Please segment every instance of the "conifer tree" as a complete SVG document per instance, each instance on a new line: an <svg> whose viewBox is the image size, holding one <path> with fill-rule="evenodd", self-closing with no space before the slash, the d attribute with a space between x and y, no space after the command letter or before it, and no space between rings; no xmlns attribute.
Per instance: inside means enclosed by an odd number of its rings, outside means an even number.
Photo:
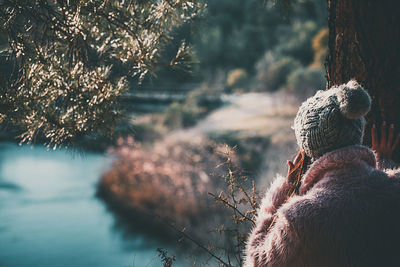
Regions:
<svg viewBox="0 0 400 267"><path fill-rule="evenodd" d="M198 16L205 6L201 1L191 0L105 0L0 0L0 40L1 44L0 99L0 124L16 126L24 130L19 139L23 142L30 142L38 135L44 137L47 143L52 145L69 144L84 135L89 135L99 130L107 132L112 131L118 111L117 106L118 97L127 89L127 77L135 77L135 81L139 82L157 67L163 47L172 40L171 34L174 29ZM190 60L189 48L183 41L175 55L167 62L167 66L179 68Z"/></svg>

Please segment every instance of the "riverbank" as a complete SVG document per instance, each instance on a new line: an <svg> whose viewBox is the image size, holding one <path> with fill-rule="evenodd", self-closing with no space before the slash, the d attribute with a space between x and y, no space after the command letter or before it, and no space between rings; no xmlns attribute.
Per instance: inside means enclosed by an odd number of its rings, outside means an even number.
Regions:
<svg viewBox="0 0 400 267"><path fill-rule="evenodd" d="M250 181L254 181L261 192L267 187L276 172L286 172L285 162L295 153L295 139L291 127L299 102L295 97L284 93L250 93L238 95L232 95L225 99L228 104L212 112L192 127L171 132L151 146L141 147L131 139L124 140L112 151L115 158L113 165L102 177L98 186L99 195L118 216L130 220L132 225L136 225L135 217L129 214L144 214L161 218L180 227L184 227L195 236L200 238L205 242L210 241L210 235L205 235L211 226L231 223L231 219L225 212L225 208L215 203L208 193L218 194L221 190L227 190L227 184L220 178L226 174L226 169L215 167L225 161L220 152L226 143L232 147L236 146L234 160L244 170ZM172 228L158 225L165 232L173 232Z"/></svg>

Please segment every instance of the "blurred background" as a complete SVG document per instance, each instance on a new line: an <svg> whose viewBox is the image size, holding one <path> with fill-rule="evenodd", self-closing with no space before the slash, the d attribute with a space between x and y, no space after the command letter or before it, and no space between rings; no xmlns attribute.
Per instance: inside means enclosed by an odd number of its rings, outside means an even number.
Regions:
<svg viewBox="0 0 400 267"><path fill-rule="evenodd" d="M317 91L326 88L324 64L328 38L326 1L310 0L298 1L289 8L272 1L248 0L207 0L207 8L201 16L174 29L171 40L162 52L161 58L171 58L184 40L193 48L187 67L180 69L156 68L138 84L138 77L128 77L128 90L119 98L123 119L117 122L113 138L94 136L80 139L78 149L50 149L38 139L34 144L18 145L14 138L20 129L7 127L1 132L0 157L0 266L172 266L219 266L226 262L234 266L240 266L243 246L257 202L263 194L276 173L286 174L286 162L297 152L294 135L291 127L300 102Z"/></svg>

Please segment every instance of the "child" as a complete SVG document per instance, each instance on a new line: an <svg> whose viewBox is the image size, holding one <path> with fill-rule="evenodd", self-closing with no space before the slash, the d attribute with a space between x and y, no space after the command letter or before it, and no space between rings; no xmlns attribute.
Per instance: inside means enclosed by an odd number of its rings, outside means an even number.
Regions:
<svg viewBox="0 0 400 267"><path fill-rule="evenodd" d="M371 102L369 95L354 80L348 83L325 91L320 91L302 104L295 119L294 128L297 141L301 151L293 163L288 161L289 173L287 177L278 176L262 201L255 226L249 237L246 250L245 266L305 266L310 267L319 266L400 266L400 179L399 170L377 170L377 158L371 149L361 145L365 123L363 116L369 111ZM390 127L388 139L386 141L386 126L383 125L380 145L377 138L376 128L372 127L373 148L378 152L379 167L383 163L391 163L382 159L390 156L399 141L399 137L394 140L394 126Z"/></svg>

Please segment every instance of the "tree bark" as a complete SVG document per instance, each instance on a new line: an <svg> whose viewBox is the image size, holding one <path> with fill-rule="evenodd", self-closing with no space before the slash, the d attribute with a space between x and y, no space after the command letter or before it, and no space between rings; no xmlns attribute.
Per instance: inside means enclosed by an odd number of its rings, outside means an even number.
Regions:
<svg viewBox="0 0 400 267"><path fill-rule="evenodd" d="M399 83L400 69L400 1L396 0L328 0L329 48L326 64L327 82L327 88L344 83L352 79L356 80L370 93L372 100L372 107L367 117L366 137L365 141L368 145L370 141L369 129L372 123L379 125L385 120L388 124L393 123L400 131L400 87ZM395 159L400 160L400 149L396 149Z"/></svg>

